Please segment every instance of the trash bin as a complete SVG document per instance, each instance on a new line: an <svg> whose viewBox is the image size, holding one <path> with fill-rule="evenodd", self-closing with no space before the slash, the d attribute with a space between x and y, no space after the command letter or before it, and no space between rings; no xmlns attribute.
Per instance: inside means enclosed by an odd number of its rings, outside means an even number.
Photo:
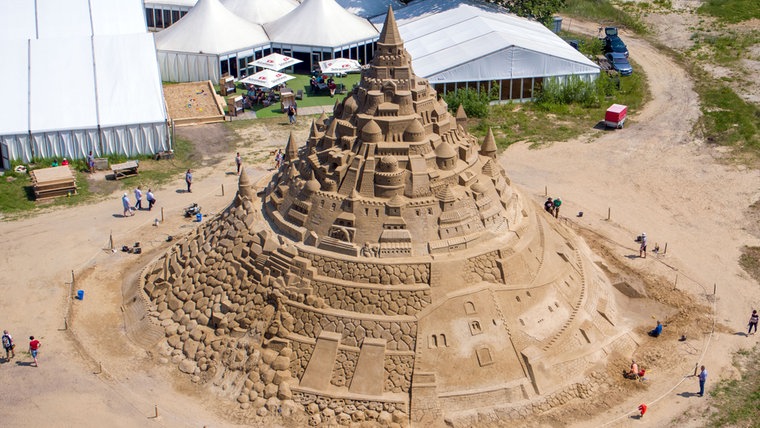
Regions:
<svg viewBox="0 0 760 428"><path fill-rule="evenodd" d="M79 300L83 300L84 298L84 290L81 290L81 289L77 291L77 299Z"/></svg>
<svg viewBox="0 0 760 428"><path fill-rule="evenodd" d="M197 222L201 222L202 220L202 213L197 213L196 216L196 220Z"/></svg>

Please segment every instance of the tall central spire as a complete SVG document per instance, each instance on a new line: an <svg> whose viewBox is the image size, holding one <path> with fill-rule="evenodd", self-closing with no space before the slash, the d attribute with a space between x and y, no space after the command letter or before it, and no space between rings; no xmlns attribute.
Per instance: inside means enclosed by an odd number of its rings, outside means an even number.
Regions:
<svg viewBox="0 0 760 428"><path fill-rule="evenodd" d="M389 6L385 22L381 33L379 37L378 44L388 46L399 46L404 44L400 36L393 11L391 6Z"/></svg>

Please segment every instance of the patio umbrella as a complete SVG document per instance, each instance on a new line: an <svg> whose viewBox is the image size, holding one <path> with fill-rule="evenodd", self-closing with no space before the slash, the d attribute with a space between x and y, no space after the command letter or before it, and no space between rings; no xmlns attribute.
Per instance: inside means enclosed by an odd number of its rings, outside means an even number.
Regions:
<svg viewBox="0 0 760 428"><path fill-rule="evenodd" d="M277 53L273 53L250 63L247 65L251 65L277 71L302 62L302 61L294 58Z"/></svg>
<svg viewBox="0 0 760 428"><path fill-rule="evenodd" d="M271 88L292 79L295 79L295 77L287 74L267 69L264 69L239 81L245 84L251 84L268 88Z"/></svg>
<svg viewBox="0 0 760 428"><path fill-rule="evenodd" d="M328 74L332 74L353 72L361 70L361 64L356 60L344 58L337 58L335 59L322 61L318 62L323 73Z"/></svg>

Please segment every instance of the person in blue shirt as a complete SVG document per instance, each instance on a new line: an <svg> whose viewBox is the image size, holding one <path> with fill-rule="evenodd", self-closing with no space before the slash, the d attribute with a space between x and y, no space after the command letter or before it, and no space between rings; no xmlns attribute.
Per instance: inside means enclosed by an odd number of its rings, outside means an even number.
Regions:
<svg viewBox="0 0 760 428"><path fill-rule="evenodd" d="M704 365L703 366L702 364L700 373L698 375L700 389L699 394L701 398L704 394L704 388L707 376L707 371Z"/></svg>
<svg viewBox="0 0 760 428"><path fill-rule="evenodd" d="M657 337L662 334L663 327L660 321L658 319L655 329L651 330L648 334L653 337Z"/></svg>

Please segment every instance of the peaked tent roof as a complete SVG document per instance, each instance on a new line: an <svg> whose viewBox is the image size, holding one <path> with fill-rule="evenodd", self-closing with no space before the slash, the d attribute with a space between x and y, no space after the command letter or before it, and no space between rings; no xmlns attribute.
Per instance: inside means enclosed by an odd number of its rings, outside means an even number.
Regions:
<svg viewBox="0 0 760 428"><path fill-rule="evenodd" d="M295 9L300 4L295 0L222 0L223 5L233 13L253 23L261 25L278 19Z"/></svg>
<svg viewBox="0 0 760 428"><path fill-rule="evenodd" d="M413 67L418 75L429 78L431 82L442 81L472 81L575 74L580 73L598 73L599 67L539 23L510 14L503 9L482 2L447 0L420 0L395 13L398 29L413 60Z"/></svg>
<svg viewBox="0 0 760 428"><path fill-rule="evenodd" d="M369 18L376 16L385 14L387 11L389 6L392 6L393 10L398 10L406 6L401 1L397 0L336 0L339 5L340 5L348 11L360 17Z"/></svg>
<svg viewBox="0 0 760 428"><path fill-rule="evenodd" d="M272 40L278 43L306 46L333 47L338 47L378 37L378 31L372 23L347 11L333 0L305 0L295 9L280 19L263 25ZM319 23L316 25L309 25L309 23Z"/></svg>
<svg viewBox="0 0 760 428"><path fill-rule="evenodd" d="M217 0L198 0L197 4L183 17L175 24L155 35L156 49L160 51L193 52L208 54L222 54L264 45L269 43L269 39L263 28L236 15L226 8Z"/></svg>

